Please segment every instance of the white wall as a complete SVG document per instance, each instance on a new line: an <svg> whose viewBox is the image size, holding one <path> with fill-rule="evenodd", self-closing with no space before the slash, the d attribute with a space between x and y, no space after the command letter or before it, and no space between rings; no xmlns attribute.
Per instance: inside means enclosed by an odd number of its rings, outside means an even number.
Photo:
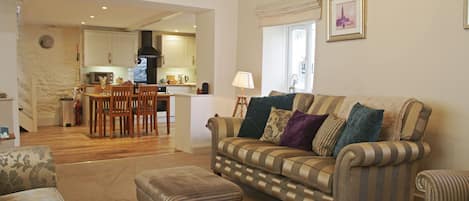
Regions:
<svg viewBox="0 0 469 201"><path fill-rule="evenodd" d="M469 152L469 137L468 132L469 106L468 102L469 94L469 70L467 60L469 49L469 30L463 30L463 1L409 1L403 0L389 1L368 1L368 26L367 39L332 43L326 43L325 11L322 20L317 22L317 38L315 82L315 93L349 95L355 94L361 95L408 96L417 98L434 108L425 140L430 143L433 151L429 158L425 160L424 168L440 168L469 169L469 157L465 155ZM238 62L251 67L252 72L259 73L261 69L258 65L262 61L261 50L262 40L258 37L262 32L260 28L256 27L256 20L252 4L257 2L250 0L240 0L240 24L239 28L240 36L238 40L238 47L249 47L257 52L244 52L239 48L238 55ZM256 74L257 79L262 75Z"/></svg>
<svg viewBox="0 0 469 201"><path fill-rule="evenodd" d="M287 37L286 26L277 26L273 27L268 27L264 28L263 33L263 51L262 72L261 76L269 79L262 79L261 87L263 96L267 96L272 90L282 91L284 92L288 91L287 78L286 60L287 48L286 50L287 40L286 42Z"/></svg>
<svg viewBox="0 0 469 201"><path fill-rule="evenodd" d="M212 50L208 49L201 52L197 51L198 68L202 67L199 64L201 58L213 59L213 72L208 72L209 74L213 73L213 83L209 86L213 89L213 93L215 97L215 112L224 116L229 116L235 103L234 94L235 96L235 89L231 85L232 80L234 77L237 67L237 57L238 19L238 0L146 0L160 3L164 3L182 6L201 8L206 12L210 10L214 12L213 41L214 46ZM202 31L198 26L197 35L201 33L209 33L210 30ZM198 72L197 77L204 76L199 73ZM207 54L213 54L211 58ZM209 78L200 78L204 80ZM208 61L204 63L211 63Z"/></svg>
<svg viewBox="0 0 469 201"><path fill-rule="evenodd" d="M16 57L17 36L16 6L16 0L2 0L0 3L0 59L1 63L0 67L0 91L6 92L8 96L14 98L13 108L14 112L12 117L14 126L14 132L16 136L15 144L19 146L19 136L18 103L17 104L18 96L17 71L17 61Z"/></svg>
<svg viewBox="0 0 469 201"><path fill-rule="evenodd" d="M196 22L197 26L196 43L197 45L196 50L197 74L199 79L197 81L197 86L201 87L202 82L206 82L213 85L215 77L214 74L215 73L214 68L215 67L214 62L214 27L215 15L214 11L206 11L196 15ZM209 93L213 93L213 87L209 89Z"/></svg>

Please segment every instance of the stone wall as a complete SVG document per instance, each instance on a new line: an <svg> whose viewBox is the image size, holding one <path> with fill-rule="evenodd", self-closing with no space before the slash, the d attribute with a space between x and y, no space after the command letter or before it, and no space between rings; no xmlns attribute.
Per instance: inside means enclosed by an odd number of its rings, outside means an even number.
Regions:
<svg viewBox="0 0 469 201"><path fill-rule="evenodd" d="M34 86L37 91L38 126L59 125L59 119L60 105L59 98L65 96L70 96L75 85L79 83L79 69L80 63L76 60L77 54L76 46L80 44L80 29L69 27L57 27L34 25L21 25L19 33L18 47L19 85L20 107L23 107L27 113L31 113L31 96ZM42 48L39 44L39 38L46 34L54 37L54 46L49 49Z"/></svg>

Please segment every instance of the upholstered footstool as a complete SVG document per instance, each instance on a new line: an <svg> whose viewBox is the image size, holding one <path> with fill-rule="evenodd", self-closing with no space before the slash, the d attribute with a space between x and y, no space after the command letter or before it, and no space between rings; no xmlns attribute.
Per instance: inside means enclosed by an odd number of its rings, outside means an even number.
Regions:
<svg viewBox="0 0 469 201"><path fill-rule="evenodd" d="M136 176L135 180L137 191L137 201L181 201L200 200L235 201L241 201L243 197L243 191L235 184L199 167L191 166L185 166L187 167L182 167L154 170L146 171L141 173Z"/></svg>

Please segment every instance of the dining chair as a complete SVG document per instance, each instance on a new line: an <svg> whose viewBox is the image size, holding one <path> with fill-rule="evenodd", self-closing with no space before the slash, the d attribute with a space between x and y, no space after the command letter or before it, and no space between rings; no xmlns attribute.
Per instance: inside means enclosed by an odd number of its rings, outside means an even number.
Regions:
<svg viewBox="0 0 469 201"><path fill-rule="evenodd" d="M97 121L98 109L97 102L95 102L94 105L93 105L89 107L94 107L94 133L96 133L97 129ZM105 89L103 90L100 85L95 85L94 89L94 93L100 94L106 91L110 91L111 86L110 85L106 85ZM103 109L104 111L109 110L109 101L104 101L103 104ZM105 129L105 127L106 123L106 117L104 112L104 118L103 116L104 121L103 123ZM105 132L105 130L104 128L104 132Z"/></svg>
<svg viewBox="0 0 469 201"><path fill-rule="evenodd" d="M123 118L127 126L124 126L131 136L133 136L133 117L132 104L133 86L112 86L110 92L110 96L109 109L107 112L110 119L110 138L113 138L113 131L115 131L115 117ZM122 133L122 121L120 121L121 135Z"/></svg>
<svg viewBox="0 0 469 201"><path fill-rule="evenodd" d="M157 136L158 135L157 118L157 99L158 87L155 85L142 85L138 87L137 105L135 113L137 122L137 135L140 136L140 117L142 117L143 122L143 126L147 135L149 126L150 128L150 134L154 128ZM150 127L148 124L150 120Z"/></svg>

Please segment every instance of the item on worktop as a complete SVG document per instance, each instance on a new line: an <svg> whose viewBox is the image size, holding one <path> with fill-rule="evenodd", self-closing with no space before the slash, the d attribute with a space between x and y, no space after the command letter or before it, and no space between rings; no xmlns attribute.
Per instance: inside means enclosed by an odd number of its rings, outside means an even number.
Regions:
<svg viewBox="0 0 469 201"><path fill-rule="evenodd" d="M104 95L105 93L105 92L107 81L107 77L104 77L100 76L99 78L100 86L103 92Z"/></svg>
<svg viewBox="0 0 469 201"><path fill-rule="evenodd" d="M116 79L116 83L120 85L124 83L124 79L122 77L119 77Z"/></svg>
<svg viewBox="0 0 469 201"><path fill-rule="evenodd" d="M161 78L159 82L161 83L159 84L166 84L167 83L165 78Z"/></svg>
<svg viewBox="0 0 469 201"><path fill-rule="evenodd" d="M209 84L207 82L203 82L205 83L202 83L202 87L200 95L201 94L209 94Z"/></svg>
<svg viewBox="0 0 469 201"><path fill-rule="evenodd" d="M7 94L2 92L0 92L0 98L7 98Z"/></svg>
<svg viewBox="0 0 469 201"><path fill-rule="evenodd" d="M99 77L106 77L107 79L107 84L112 84L114 80L114 73L112 72L91 72L87 74L88 82L88 84L100 84L100 80Z"/></svg>
<svg viewBox="0 0 469 201"><path fill-rule="evenodd" d="M178 84L184 84L184 81L183 76L184 75L180 74L178 76Z"/></svg>
<svg viewBox="0 0 469 201"><path fill-rule="evenodd" d="M177 84L178 83L176 79L175 75L167 75L166 77L167 81L167 84Z"/></svg>
<svg viewBox="0 0 469 201"><path fill-rule="evenodd" d="M184 83L187 83L189 80L189 76L188 75L184 75Z"/></svg>

